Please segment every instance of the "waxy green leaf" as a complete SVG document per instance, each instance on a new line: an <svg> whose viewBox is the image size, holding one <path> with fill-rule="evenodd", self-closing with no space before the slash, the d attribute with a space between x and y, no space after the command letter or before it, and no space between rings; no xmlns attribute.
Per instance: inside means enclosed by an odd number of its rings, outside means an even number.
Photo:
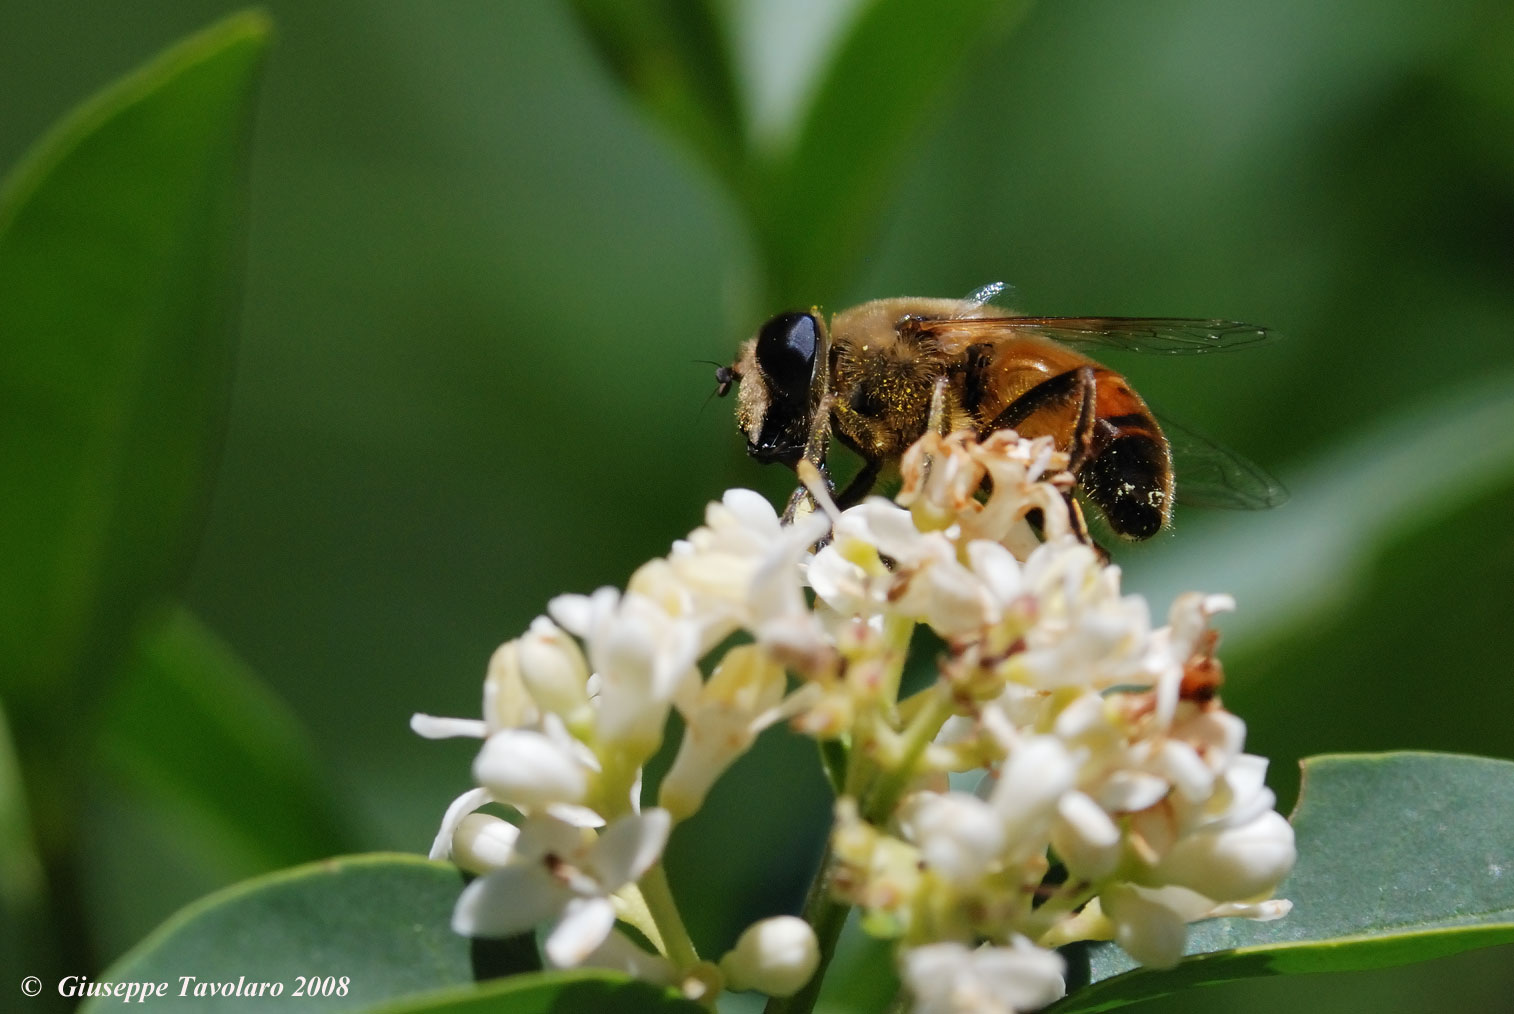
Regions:
<svg viewBox="0 0 1514 1014"><path fill-rule="evenodd" d="M912 0L867 0L838 20L838 38L792 46L795 52L818 48L822 54L814 88L801 97L788 122L769 126L762 138L755 137L748 103L744 103L719 5L710 3L618 5L597 0L575 0L573 5L606 65L653 116L698 151L746 214L761 251L769 305L808 305L838 296L878 226L885 200L928 116L963 70L963 58L1023 14L1030 0L980 0L942 5L921 4ZM781 59L785 73L805 77L809 68L790 66L789 52L754 56Z"/></svg>
<svg viewBox="0 0 1514 1014"><path fill-rule="evenodd" d="M353 850L356 841L340 819L342 808L301 725L228 648L187 611L173 608L142 623L132 644L122 674L107 705L99 743L101 769L117 786L149 804L175 832L190 835L229 880Z"/></svg>
<svg viewBox="0 0 1514 1014"><path fill-rule="evenodd" d="M225 414L245 186L244 171L254 88L270 28L263 15L245 12L183 42L82 105L31 151L0 188L0 473L6 476L0 516L0 686L15 733L44 854L68 836L67 804L82 751L69 745L98 699L90 690L113 671L142 605L171 590L189 561Z"/></svg>
<svg viewBox="0 0 1514 1014"><path fill-rule="evenodd" d="M456 867L411 856L376 854L328 860L252 880L207 897L182 910L97 979L104 982L168 982L165 999L179 1000L183 989L196 1011L261 1009L362 1010L399 997L471 983L474 978L471 941L452 932L449 920L463 881ZM247 996L248 983L280 983L281 996ZM317 997L294 997L302 977L321 981ZM81 1011L119 1010L119 999L91 999ZM243 995L223 995L220 985L241 983ZM328 996L324 980L336 978ZM207 992L211 982L217 985L216 996Z"/></svg>
<svg viewBox="0 0 1514 1014"><path fill-rule="evenodd" d="M453 991L437 996L419 998L380 1008L375 1014L556 1014L567 1011L581 1011L602 1014L700 1014L707 1009L677 996L668 990L633 980L619 973L587 969L529 974L493 982L468 991Z"/></svg>

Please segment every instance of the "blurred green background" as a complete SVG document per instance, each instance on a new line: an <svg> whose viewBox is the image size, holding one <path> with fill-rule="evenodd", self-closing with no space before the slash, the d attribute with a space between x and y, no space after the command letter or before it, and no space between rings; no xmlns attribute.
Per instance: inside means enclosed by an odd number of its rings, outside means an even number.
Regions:
<svg viewBox="0 0 1514 1014"><path fill-rule="evenodd" d="M566 4L269 3L277 29L256 114L241 330L222 454L184 601L304 723L337 810L313 842L424 851L447 800L469 785L469 742L424 743L407 731L410 712L476 716L485 660L560 592L616 583L698 523L703 504L734 484L785 495L787 476L746 461L726 403L708 402L712 370L782 298L837 308L880 295L956 295L1003 278L1027 313L1220 316L1271 324L1285 340L1231 356L1113 360L1157 406L1276 471L1295 498L1269 515L1180 515L1174 532L1118 554L1130 587L1151 592L1157 613L1182 588L1234 591L1240 612L1226 621L1227 704L1250 722L1252 749L1273 757L1273 784L1289 800L1300 755L1416 747L1514 757L1514 525L1514 8L1501 0L1294 0L1264 5L1066 0L984 28L943 63L898 61L887 72L940 82L846 193L857 227L829 232L797 220L760 234L694 146L662 129L617 85ZM750 918L798 904L829 805L809 746L772 732L673 845L674 887L692 902L695 939L718 953ZM7 166L84 96L234 5L203 0L145 0L127 7L0 6L0 166ZM114 779L108 765L74 789L87 801L84 896L96 956L111 959L181 904L266 863ZM1502 1011L1514 986L1509 952L1493 950L1391 972L1240 983L1159 1004L1162 1010ZM739 79L756 133L772 143L859 4L728 2ZM819 156L799 185L823 195L829 169ZM806 836L768 820L774 812L812 815Z"/></svg>

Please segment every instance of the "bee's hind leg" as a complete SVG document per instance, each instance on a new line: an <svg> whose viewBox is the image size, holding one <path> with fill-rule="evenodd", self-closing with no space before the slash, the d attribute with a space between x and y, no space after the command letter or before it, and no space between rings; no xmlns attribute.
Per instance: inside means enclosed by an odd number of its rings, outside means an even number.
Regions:
<svg viewBox="0 0 1514 1014"><path fill-rule="evenodd" d="M844 510L859 503L874 486L881 471L883 463L881 459L865 461L862 467L853 477L845 488L835 497L838 509Z"/></svg>
<svg viewBox="0 0 1514 1014"><path fill-rule="evenodd" d="M1078 416L1069 450L1068 470L1076 480L1084 466L1093 455L1095 442L1097 394L1096 377L1092 367L1084 366L1076 370L1076 396L1079 400ZM1110 554L1092 538L1081 504L1070 488L1065 493L1071 530L1076 537L1095 551L1103 562L1108 563Z"/></svg>

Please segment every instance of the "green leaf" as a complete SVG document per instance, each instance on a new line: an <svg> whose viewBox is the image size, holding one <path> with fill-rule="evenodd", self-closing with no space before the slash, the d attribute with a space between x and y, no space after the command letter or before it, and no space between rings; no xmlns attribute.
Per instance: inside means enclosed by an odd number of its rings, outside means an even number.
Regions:
<svg viewBox="0 0 1514 1014"><path fill-rule="evenodd" d="M771 305L806 305L838 295L876 228L883 204L925 119L961 73L965 58L1028 10L1029 0L976 0L939 6L913 0L864 0L855 16L816 21L849 20L838 42L829 47L815 87L791 123L778 124L756 139L732 68L730 35L719 4L704 0L624 4L608 0L572 0L574 8L604 62L640 102L673 133L694 146L743 207L762 251ZM784 66L782 73L803 75L804 68Z"/></svg>
<svg viewBox="0 0 1514 1014"><path fill-rule="evenodd" d="M229 880L351 850L355 843L340 817L342 809L299 722L212 633L183 609L172 609L143 623L128 655L123 674L105 709L100 741L101 769L123 789L146 801L176 831L211 849Z"/></svg>
<svg viewBox="0 0 1514 1014"><path fill-rule="evenodd" d="M879 225L880 212L913 142L920 140L922 124L964 69L964 55L977 51L1026 12L1030 0L972 0L947 4L926 4L913 0L872 0L856 19L826 69L791 150L772 166L753 210L775 305L806 305L837 296Z"/></svg>
<svg viewBox="0 0 1514 1014"><path fill-rule="evenodd" d="M733 189L742 190L746 144L744 115L729 57L730 50L721 5L710 0L650 0L629 4L612 0L572 0L571 6L606 66L664 127L691 145Z"/></svg>
<svg viewBox="0 0 1514 1014"><path fill-rule="evenodd" d="M407 855L374 854L330 860L259 878L206 897L179 912L96 980L169 983L165 999L179 999L184 976L194 976L187 995L195 1011L264 1009L359 1010L404 996L472 983L474 975L469 941L450 930L450 916L463 882L456 867ZM282 983L279 998L194 994L196 984ZM295 998L299 977L348 979L346 994ZM85 1003L81 1011L118 1010L121 1001L101 998Z"/></svg>
<svg viewBox="0 0 1514 1014"><path fill-rule="evenodd" d="M556 1014L568 1011L601 1014L635 1014L663 1012L670 1014L702 1014L706 1009L667 990L631 979L621 974L598 970L575 970L530 974L490 983L476 989L405 1001L380 1008L381 1014Z"/></svg>
<svg viewBox="0 0 1514 1014"><path fill-rule="evenodd" d="M83 684L110 672L142 603L166 592L181 578L192 548L227 401L245 163L254 85L270 28L263 14L243 13L181 43L81 106L36 146L0 187L0 467L7 489L0 509L0 681L29 780L43 762L55 766L73 755L63 744L79 724L78 709L94 702ZM68 778L31 791L33 801L62 798ZM44 839L61 836L47 813L37 813Z"/></svg>
<svg viewBox="0 0 1514 1014"><path fill-rule="evenodd" d="M1089 948L1089 984L1051 1009L1060 1014L1106 1010L1199 985L1261 975L1370 969L1418 961L1514 941L1514 842L1507 816L1514 811L1514 762L1432 753L1322 756L1305 762L1303 791L1294 819L1300 857L1296 869L1277 892L1296 906L1286 918L1268 924L1221 919L1194 926L1189 935L1188 958L1171 970L1141 970L1111 944Z"/></svg>

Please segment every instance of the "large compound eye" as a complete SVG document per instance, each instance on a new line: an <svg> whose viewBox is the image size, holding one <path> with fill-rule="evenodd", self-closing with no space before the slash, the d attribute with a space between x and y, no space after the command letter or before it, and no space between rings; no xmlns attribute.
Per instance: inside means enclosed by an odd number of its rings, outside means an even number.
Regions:
<svg viewBox="0 0 1514 1014"><path fill-rule="evenodd" d="M777 400L792 401L807 400L819 338L818 322L811 313L792 311L777 315L764 324L758 334L755 356L758 364L769 382L770 395Z"/></svg>

